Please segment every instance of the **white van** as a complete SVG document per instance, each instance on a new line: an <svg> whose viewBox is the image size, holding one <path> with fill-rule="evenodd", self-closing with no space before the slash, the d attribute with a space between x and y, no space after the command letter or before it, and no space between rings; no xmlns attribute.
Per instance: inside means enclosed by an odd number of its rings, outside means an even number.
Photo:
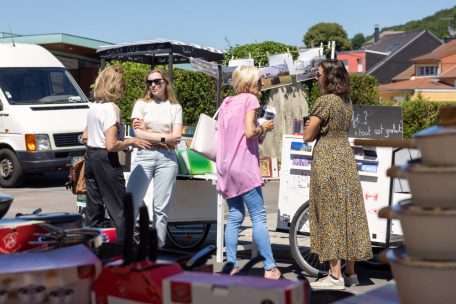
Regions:
<svg viewBox="0 0 456 304"><path fill-rule="evenodd" d="M85 148L80 139L86 124L87 114L89 107L87 98L62 63L43 47L31 44L9 44L0 44L0 187L16 187L23 182L25 175L65 169L71 157L83 155Z"/></svg>

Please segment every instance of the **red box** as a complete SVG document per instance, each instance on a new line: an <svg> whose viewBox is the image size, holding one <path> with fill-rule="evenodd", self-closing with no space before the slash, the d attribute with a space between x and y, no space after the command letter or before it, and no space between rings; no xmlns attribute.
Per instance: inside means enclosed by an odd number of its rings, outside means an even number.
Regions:
<svg viewBox="0 0 456 304"><path fill-rule="evenodd" d="M133 263L127 266L119 265L105 266L95 282L92 284L92 303L97 304L120 303L146 303L163 304L162 281L166 278L176 274L182 272L181 267L175 263L157 263L146 260L141 262ZM121 260L116 263L121 263Z"/></svg>
<svg viewBox="0 0 456 304"><path fill-rule="evenodd" d="M116 229L114 228L103 228L101 229L103 236L104 243L105 242L113 243L117 241L116 233Z"/></svg>
<svg viewBox="0 0 456 304"><path fill-rule="evenodd" d="M38 246L36 245L30 245L29 242L31 241L35 241L39 238L34 233L46 233L47 231L39 225L45 222L41 221L30 221L14 219L2 219L0 222L0 254L6 254L18 252L27 250Z"/></svg>

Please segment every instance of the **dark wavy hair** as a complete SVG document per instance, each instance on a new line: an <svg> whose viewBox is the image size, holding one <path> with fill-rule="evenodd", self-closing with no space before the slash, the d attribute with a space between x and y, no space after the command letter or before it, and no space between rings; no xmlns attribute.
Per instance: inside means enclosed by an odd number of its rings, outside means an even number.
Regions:
<svg viewBox="0 0 456 304"><path fill-rule="evenodd" d="M341 97L346 98L348 97L350 88L350 78L348 73L345 67L341 61L337 60L324 60L319 65L323 70L323 79L321 84L321 88L324 93L329 94L334 94Z"/></svg>

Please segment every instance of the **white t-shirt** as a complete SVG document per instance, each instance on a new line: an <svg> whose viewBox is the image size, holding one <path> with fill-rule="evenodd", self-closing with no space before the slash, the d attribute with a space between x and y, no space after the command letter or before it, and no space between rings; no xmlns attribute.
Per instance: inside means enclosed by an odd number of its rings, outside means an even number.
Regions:
<svg viewBox="0 0 456 304"><path fill-rule="evenodd" d="M124 140L125 134L125 128L119 113L115 110L114 105L110 102L102 103L98 102L94 102L90 107L90 109L87 115L88 139L87 144L89 147L100 148L106 148L105 139L105 134L106 130L115 125L119 122L118 137L117 135L118 140Z"/></svg>
<svg viewBox="0 0 456 304"><path fill-rule="evenodd" d="M157 101L153 100L146 102L143 100L138 100L135 104L133 108L131 117L132 119L136 118L143 119L147 129L155 133L172 133L172 124L182 124L182 107L178 104L171 104L169 100L163 101Z"/></svg>

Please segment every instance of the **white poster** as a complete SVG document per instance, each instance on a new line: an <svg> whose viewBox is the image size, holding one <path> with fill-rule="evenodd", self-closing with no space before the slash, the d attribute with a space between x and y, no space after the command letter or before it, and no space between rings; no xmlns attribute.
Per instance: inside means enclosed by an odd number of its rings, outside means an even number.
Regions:
<svg viewBox="0 0 456 304"><path fill-rule="evenodd" d="M325 58L323 54L323 48L318 47L318 48L303 49L299 49L299 54L298 58L294 63L294 69L296 76L296 80L299 82L315 77L315 73L318 68L319 62Z"/></svg>
<svg viewBox="0 0 456 304"><path fill-rule="evenodd" d="M295 74L292 55L288 53L283 53L285 54L280 54L272 55L268 57L269 66L274 66L286 64L288 66L288 70L290 75L294 75Z"/></svg>
<svg viewBox="0 0 456 304"><path fill-rule="evenodd" d="M287 63L278 65L261 68L260 69L263 85L262 90L265 90L282 86L288 85L292 83L292 79L289 73Z"/></svg>
<svg viewBox="0 0 456 304"><path fill-rule="evenodd" d="M233 59L235 60L230 60L228 64L229 67L246 66L254 66L254 59Z"/></svg>

